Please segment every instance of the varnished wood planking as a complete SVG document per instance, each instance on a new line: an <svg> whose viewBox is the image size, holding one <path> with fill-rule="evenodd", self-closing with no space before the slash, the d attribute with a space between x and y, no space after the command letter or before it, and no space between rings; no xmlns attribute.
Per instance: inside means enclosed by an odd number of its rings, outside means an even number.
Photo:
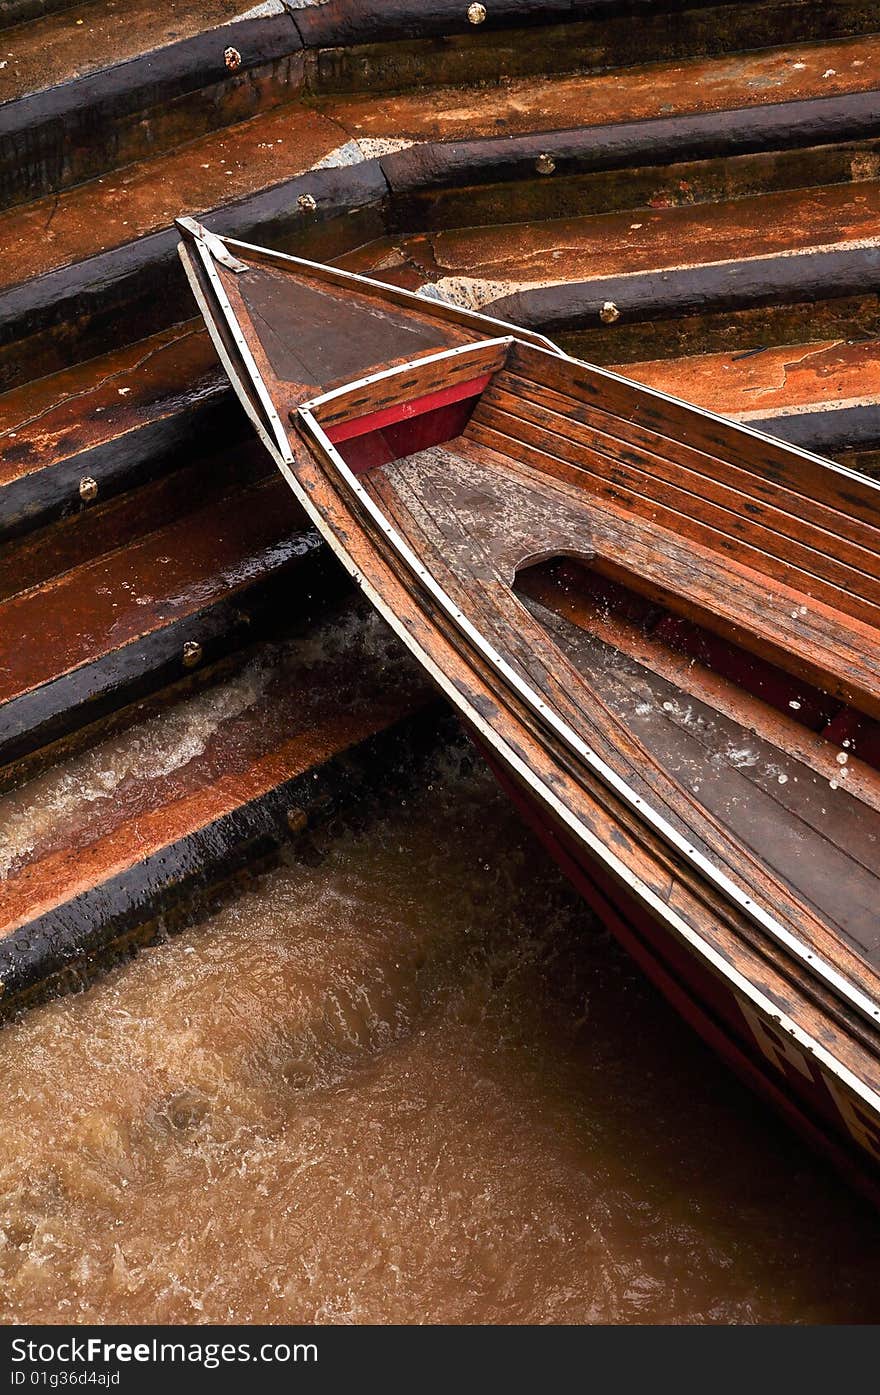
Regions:
<svg viewBox="0 0 880 1395"><path fill-rule="evenodd" d="M412 364L409 371L363 383L341 397L317 409L316 419L326 427L379 412L391 405L425 397L454 384L466 382L497 371L505 362L509 345L505 342L500 344L475 345L454 357Z"/></svg>
<svg viewBox="0 0 880 1395"><path fill-rule="evenodd" d="M758 1013L770 1024L784 1013L869 1090L880 1091L880 1026L856 1007L850 986L834 982L835 971L869 998L880 999L880 975L869 945L848 942L835 921L750 850L639 742L511 590L516 567L532 558L570 551L629 583L635 573L662 604L684 595L694 617L815 684L824 675L830 692L869 711L880 699L874 627L742 564L717 548L695 542L585 488L585 471L575 471L576 486L525 464L507 449L497 451L462 438L424 456L433 462L416 489L403 487L400 463L363 463L361 481L400 536L385 533L319 442L296 422L288 429L292 474L318 523L374 600L479 734L519 776L543 819L602 865L605 882L639 898L679 956L701 963L709 1002L739 981L765 997ZM531 379L534 390L581 398L571 417L588 408L607 417L609 439L623 439L637 414L648 439L638 446L650 455L655 433L690 455L695 474L710 476L716 458L754 479L757 498L783 516L792 508L805 561L822 527L871 554L878 520L876 501L845 474L834 476L801 454L759 439L610 379L606 400L599 400L594 371L515 342L508 355L514 376ZM435 360L339 393L316 407L318 414L368 414L413 400L441 386ZM242 324L270 396L281 416L306 394L273 374L256 325ZM530 688L625 782L620 790L594 767L535 704ZM456 607L523 678L520 689L455 616ZM449 596L449 613L399 547L405 540ZM429 536L443 509L468 513L469 524ZM868 821L876 817L874 801L851 788ZM687 845L708 851L708 868L686 852ZM842 581L856 558L837 556ZM640 811L634 791L667 825ZM772 918L801 944L787 942L774 928ZM592 376L589 391L566 377ZM415 438L395 442L400 450L419 448ZM749 911L749 905L770 911L770 920ZM814 476L821 502L810 505ZM772 534L766 511L758 526ZM468 470L463 492L457 472Z"/></svg>
<svg viewBox="0 0 880 1395"><path fill-rule="evenodd" d="M718 553L728 555L790 588L800 588L806 595L874 626L880 623L880 585L871 577L848 569L817 549L809 549L793 540L779 537L752 519L694 496L682 488L648 476L618 461L611 464L596 451L564 442L526 424L522 425L491 409L482 409L468 427L468 438L510 455L560 481L590 489L594 496L667 528L678 537L689 538ZM868 595L859 594L860 585Z"/></svg>
<svg viewBox="0 0 880 1395"><path fill-rule="evenodd" d="M721 531L734 529L746 541L750 532L765 540L764 550L780 558L788 547L809 549L811 555L805 571L813 570L858 595L880 599L880 569L877 550L880 545L880 530L872 547L857 544L846 535L843 517L828 509L822 511L823 526L800 515L798 495L790 498L790 511L778 505L787 503L785 495L774 489L765 500L750 492L750 477L719 462L717 472L698 471L683 452L669 451L667 439L644 431L639 446L613 434L613 422L598 412L577 414L588 420L574 420L561 409L561 403L551 409L503 387L500 374L484 396L474 420L496 428L515 441L521 439L614 484L634 483L637 492L670 487L682 498L682 512L690 508L698 522L700 506L729 513Z"/></svg>
<svg viewBox="0 0 880 1395"><path fill-rule="evenodd" d="M577 361L536 352L529 345L515 344L509 357L509 369L560 393L576 396L581 402L662 434L713 459L717 458L798 493L817 496L825 506L838 510L846 519L861 520L873 529L880 529L880 491L865 479L836 475L800 452L768 438L754 436L735 425L678 402L659 397L630 382L602 374Z"/></svg>
<svg viewBox="0 0 880 1395"><path fill-rule="evenodd" d="M574 586L562 592L534 568L518 577L517 588L520 593L557 612L572 624L588 631L662 676L683 691L690 691L712 708L739 722L745 732L752 732L829 781L838 780L840 767L837 761L838 749L815 730L796 722L761 699L693 659L691 655L657 643L647 634L587 601ZM849 756L847 788L863 802L880 813L880 772Z"/></svg>

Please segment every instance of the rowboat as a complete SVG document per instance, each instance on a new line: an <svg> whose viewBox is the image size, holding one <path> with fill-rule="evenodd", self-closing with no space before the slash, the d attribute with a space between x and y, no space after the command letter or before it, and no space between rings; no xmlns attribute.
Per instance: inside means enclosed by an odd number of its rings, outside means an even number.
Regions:
<svg viewBox="0 0 880 1395"><path fill-rule="evenodd" d="M540 335L369 279L213 234L182 217L180 255L216 347L248 415L301 505L363 591L453 704L506 790L567 875L667 998L711 1046L876 1202L880 1194L880 487L853 471L565 355Z"/></svg>

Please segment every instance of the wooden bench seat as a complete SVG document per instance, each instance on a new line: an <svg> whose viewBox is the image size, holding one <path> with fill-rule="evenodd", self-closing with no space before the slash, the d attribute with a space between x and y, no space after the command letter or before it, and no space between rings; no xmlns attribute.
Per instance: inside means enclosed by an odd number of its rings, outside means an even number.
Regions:
<svg viewBox="0 0 880 1395"><path fill-rule="evenodd" d="M601 410L574 400L584 389L563 379L586 371L583 365L551 363L553 377L568 387L566 395L509 369L495 375L455 448L535 490L552 492L568 513L580 507L584 524L584 549L593 567L874 717L880 716L880 492L807 463L807 480L782 480L783 495L765 474L792 468L783 447L777 463L771 442L764 464L723 461L708 454L705 441L691 446L672 441L657 429L624 417L626 391L612 393Z"/></svg>

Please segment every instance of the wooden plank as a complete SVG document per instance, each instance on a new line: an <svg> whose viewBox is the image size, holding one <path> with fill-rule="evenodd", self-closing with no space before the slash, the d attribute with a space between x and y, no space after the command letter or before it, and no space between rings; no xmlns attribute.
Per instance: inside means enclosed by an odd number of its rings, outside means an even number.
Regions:
<svg viewBox="0 0 880 1395"><path fill-rule="evenodd" d="M723 505L727 503L750 518L766 521L768 527L827 554L833 546L835 558L859 572L875 578L880 570L880 531L861 526L820 501L786 489L719 459L714 460L657 433L509 374L498 374L483 401L578 443L600 450L614 460L636 467L648 475L681 484L691 492Z"/></svg>
<svg viewBox="0 0 880 1395"><path fill-rule="evenodd" d="M458 440L453 450L441 448L379 470L369 481L385 512L454 600L564 719L574 726L586 742L664 817L765 906L770 906L806 941L838 955L842 945L815 911L797 900L786 883L748 853L702 805L697 796L664 774L662 766L614 720L594 685L588 685L512 596L503 578L507 555L500 535L530 516L561 520L566 509L560 490L538 491L533 481L512 479L503 459ZM614 804L617 833L611 835L614 847L620 847L620 833L628 829L640 851L658 853L671 878L662 895L697 895L712 905L712 914L728 923L736 908L719 894L624 802L605 788L598 792L588 769L544 729L539 739L552 746L553 784L569 773L607 808ZM474 674L487 686L482 702L497 725L504 722L512 705L535 734L541 725L534 713L507 691L490 666L458 638L459 659L471 677L463 679L467 693L474 694ZM430 623L446 632L446 623L437 611ZM757 932L739 925L747 940ZM412 473L419 459L426 467ZM494 533L485 520L496 520Z"/></svg>
<svg viewBox="0 0 880 1395"><path fill-rule="evenodd" d="M744 470L799 493L810 494L850 518L864 522L874 529L880 528L880 491L868 481L841 476L774 441L753 437L732 424L718 420L685 405L653 396L638 385L601 375L587 365L541 353L526 345L517 344L510 355L510 369L588 405L593 405L628 422L633 419L664 436L670 436L705 455L726 460Z"/></svg>
<svg viewBox="0 0 880 1395"><path fill-rule="evenodd" d="M398 373L360 384L316 410L316 418L325 429L338 423L395 407L401 403L442 391L480 376L493 374L505 363L509 345L506 340L500 344L493 341L486 344L477 343L466 351L412 365L410 371Z"/></svg>
<svg viewBox="0 0 880 1395"><path fill-rule="evenodd" d="M329 428L327 432L328 438L335 444L390 426L472 397L478 397L490 381L491 374L484 374L479 377L448 385L420 397L398 402L384 409L342 422Z"/></svg>
<svg viewBox="0 0 880 1395"><path fill-rule="evenodd" d="M817 549L811 549L762 527L754 518L721 507L615 459L611 462L601 452L572 444L538 427L482 404L466 429L467 438L513 454L536 468L612 502L745 563L777 580L803 589L807 595L854 616L868 625L880 626L880 582L844 566Z"/></svg>
<svg viewBox="0 0 880 1395"><path fill-rule="evenodd" d="M562 615L566 621L598 637L683 690L691 691L698 699L809 768L828 782L839 779L839 745L758 697L684 653L657 642L627 620L591 603L575 586L567 585L562 589L542 568L523 572L517 580L517 592ZM880 774L856 758L849 757L847 787L864 804L880 813Z"/></svg>
<svg viewBox="0 0 880 1395"><path fill-rule="evenodd" d="M827 1047L861 1078L880 1085L875 1035L871 1025L787 954L725 898L674 857L650 830L633 824L632 813L584 770L575 769L562 750L548 748L545 733L536 731L533 713L507 701L496 679L476 653L463 653L460 638L442 614L424 604L399 558L379 531L372 528L337 492L333 472L319 458L298 460L297 470L325 525L382 599L382 604L442 678L444 691L468 714L485 718L488 712L498 736L515 749L530 772L536 800L538 785L545 785L595 836L599 845L611 848L629 871L662 900L673 899L678 913L730 964L809 1031L820 1034ZM877 986L876 974L839 941L816 924L813 945L870 992ZM371 487L382 482L382 470L370 478Z"/></svg>
<svg viewBox="0 0 880 1395"><path fill-rule="evenodd" d="M877 818L841 783L836 791L802 764L753 735L748 744L757 757L751 765L730 758L726 753L744 741L741 724L724 719L703 703L688 681L682 688L657 675L651 666L621 661L620 650L602 643L558 616L535 608L533 613L585 679L600 690L611 711L648 749L673 779L697 785L700 800L731 834L787 881L795 894L812 904L828 923L849 936L866 956L880 962L880 924L876 915ZM673 715L683 708L692 715L687 723Z"/></svg>
<svg viewBox="0 0 880 1395"><path fill-rule="evenodd" d="M766 578L728 557L722 563L712 551L605 501L585 506L582 494L559 481L546 481L561 501L583 509L583 556L598 570L728 638L875 717L880 716L880 661L875 630L851 618L845 625L837 613L812 598L805 608L803 592L778 582L769 587ZM468 447L471 457L534 484L535 472L471 440Z"/></svg>

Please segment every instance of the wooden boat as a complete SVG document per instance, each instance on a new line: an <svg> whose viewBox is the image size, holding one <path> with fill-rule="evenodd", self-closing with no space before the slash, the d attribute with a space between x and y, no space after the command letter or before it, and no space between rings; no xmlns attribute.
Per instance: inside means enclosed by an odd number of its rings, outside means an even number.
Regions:
<svg viewBox="0 0 880 1395"><path fill-rule="evenodd" d="M248 414L301 504L366 594L459 711L499 778L563 869L676 1008L718 1052L875 1200L880 1199L880 488L861 475L562 354L539 336L356 276L216 236L182 218L181 256L215 344Z"/></svg>

